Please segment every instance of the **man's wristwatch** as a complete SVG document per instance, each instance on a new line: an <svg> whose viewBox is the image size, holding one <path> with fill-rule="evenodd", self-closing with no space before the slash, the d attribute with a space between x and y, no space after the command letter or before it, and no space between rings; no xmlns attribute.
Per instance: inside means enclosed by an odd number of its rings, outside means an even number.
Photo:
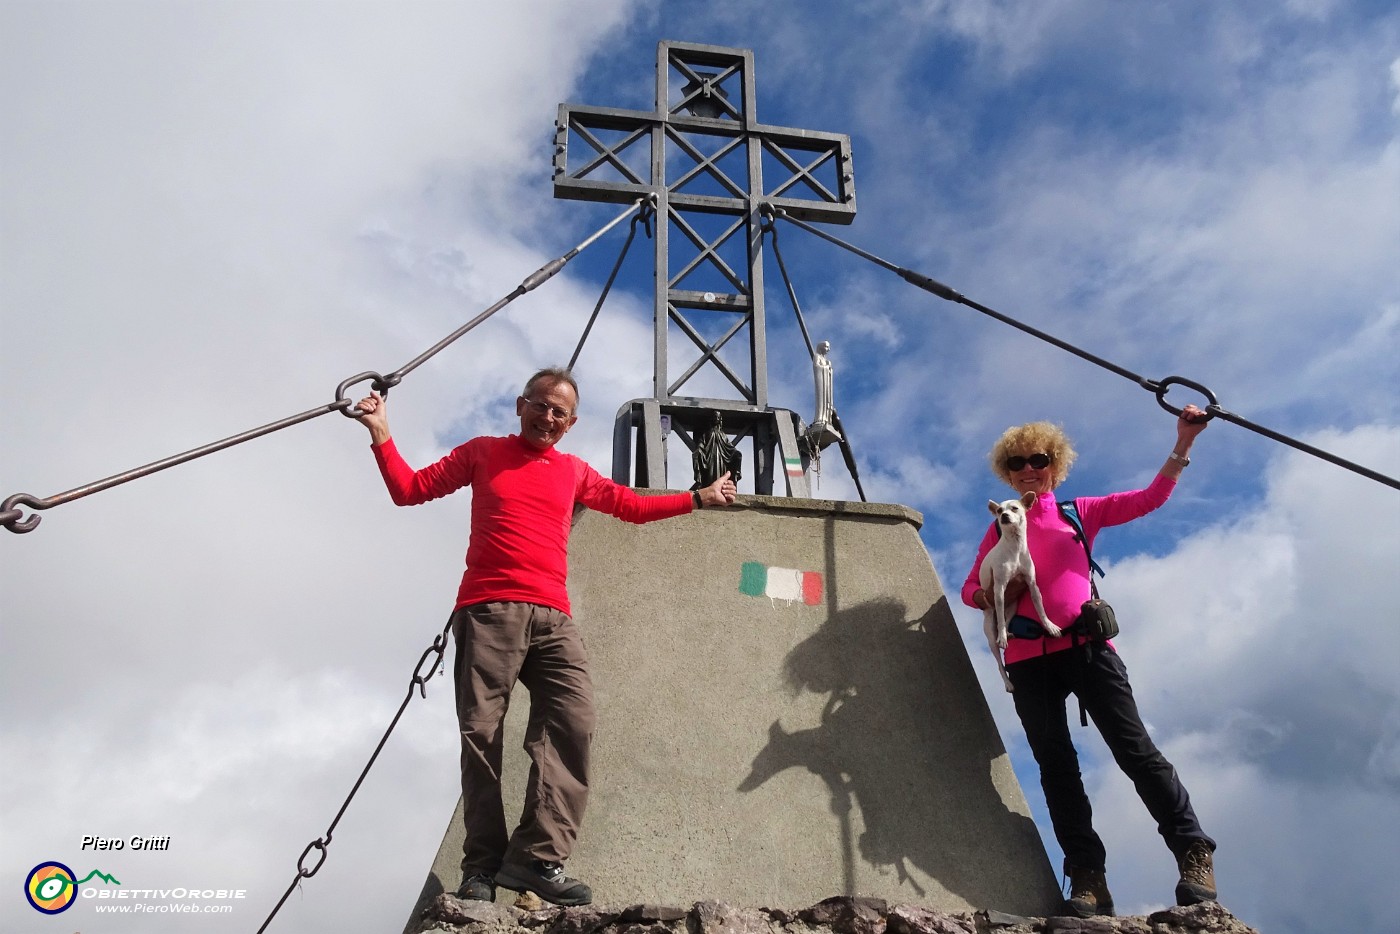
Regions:
<svg viewBox="0 0 1400 934"><path fill-rule="evenodd" d="M699 510L705 508L699 491L696 490L692 492L693 503L694 509Z"/></svg>

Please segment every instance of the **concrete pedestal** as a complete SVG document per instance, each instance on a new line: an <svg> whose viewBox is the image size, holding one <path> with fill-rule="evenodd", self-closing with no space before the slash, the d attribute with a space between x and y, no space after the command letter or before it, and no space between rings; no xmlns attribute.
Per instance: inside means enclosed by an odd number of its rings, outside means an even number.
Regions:
<svg viewBox="0 0 1400 934"><path fill-rule="evenodd" d="M838 893L871 896L955 912L985 907L1035 917L1052 913L1059 900L1058 886L955 626L942 586L917 533L922 517L905 507L747 496L744 509L708 511L638 527L586 511L575 522L570 551L572 603L589 651L600 714L593 751L592 797L583 832L566 872L591 884L599 903L688 905L705 898L752 906L802 907ZM529 694L517 687L507 725L505 776L508 815L519 807L530 762L520 749ZM459 802L414 914L436 894L458 888L463 830Z"/></svg>

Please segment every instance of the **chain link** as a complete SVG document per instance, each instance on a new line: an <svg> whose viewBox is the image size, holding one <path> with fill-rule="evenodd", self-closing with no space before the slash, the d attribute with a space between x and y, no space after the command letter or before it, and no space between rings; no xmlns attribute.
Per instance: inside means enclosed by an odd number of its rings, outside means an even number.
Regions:
<svg viewBox="0 0 1400 934"><path fill-rule="evenodd" d="M406 694L398 709L341 806L323 836L311 841L302 852L297 861L296 874L288 887L258 930L258 934L264 932L302 880L314 876L325 862L328 847L332 840L335 829L351 803L412 699L416 687L422 697L426 698L426 683L443 669L445 653L452 625L451 619L420 658L415 668ZM314 866L306 867L306 860L313 850L319 854ZM424 673L424 665L430 658L432 662Z"/></svg>

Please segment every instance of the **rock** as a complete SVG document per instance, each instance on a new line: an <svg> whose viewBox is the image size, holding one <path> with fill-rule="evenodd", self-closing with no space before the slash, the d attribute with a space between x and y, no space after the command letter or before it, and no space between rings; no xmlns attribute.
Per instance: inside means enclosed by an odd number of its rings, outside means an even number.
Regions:
<svg viewBox="0 0 1400 934"><path fill-rule="evenodd" d="M703 901L695 904L690 912L688 926L690 934L778 934L785 921L776 917L776 913L763 909L739 909L717 901ZM790 917L796 919L795 913Z"/></svg>
<svg viewBox="0 0 1400 934"><path fill-rule="evenodd" d="M829 926L836 934L885 934L887 903L881 899L846 896L838 896L826 899L798 913L799 919L809 924Z"/></svg>
<svg viewBox="0 0 1400 934"><path fill-rule="evenodd" d="M1209 901L1191 906L1170 908L1148 915L1146 930L1152 934L1258 934L1258 932L1236 919L1219 902Z"/></svg>
<svg viewBox="0 0 1400 934"><path fill-rule="evenodd" d="M419 930L434 928L440 929L443 924L459 930L469 929L482 931L491 928L505 932L517 930L523 915L509 908L502 907L488 901L459 899L455 895L444 893L437 896L425 910Z"/></svg>
<svg viewBox="0 0 1400 934"><path fill-rule="evenodd" d="M620 922L636 923L641 922L670 922L685 919L689 913L686 909L664 906L643 904L631 906L623 910L619 918Z"/></svg>
<svg viewBox="0 0 1400 934"><path fill-rule="evenodd" d="M549 934L592 934L612 925L619 917L618 913L599 906L582 906L558 909L553 922L548 929Z"/></svg>
<svg viewBox="0 0 1400 934"><path fill-rule="evenodd" d="M1123 934L1123 929L1119 926L1122 922L1131 921L1131 918L1095 917L1084 919L1072 916L1057 916L1046 919L1043 929L1044 934Z"/></svg>
<svg viewBox="0 0 1400 934"><path fill-rule="evenodd" d="M897 906L887 912L886 921L889 934L977 934L977 926L971 916L948 915L941 912L916 906Z"/></svg>
<svg viewBox="0 0 1400 934"><path fill-rule="evenodd" d="M1029 934L1029 932L1040 932L1043 926L1040 919L1029 918L992 910L976 912L977 928L979 932L995 932L995 934Z"/></svg>
<svg viewBox="0 0 1400 934"><path fill-rule="evenodd" d="M561 908L550 905L533 912L442 894L429 905L415 931L460 934L1259 934L1215 902L1166 909L1147 916L1077 918L1073 917L1026 918L990 910L952 915L915 905L891 906L879 899L845 896L831 897L805 909L741 908L713 900L696 902L690 910L660 905L633 905L620 910L599 906Z"/></svg>

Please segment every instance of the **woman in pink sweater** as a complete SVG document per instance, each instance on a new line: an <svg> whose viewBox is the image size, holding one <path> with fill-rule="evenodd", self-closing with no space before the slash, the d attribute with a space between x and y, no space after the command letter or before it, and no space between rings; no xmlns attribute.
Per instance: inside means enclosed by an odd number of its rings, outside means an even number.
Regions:
<svg viewBox="0 0 1400 934"><path fill-rule="evenodd" d="M1189 449L1206 424L1202 410L1188 405L1178 421L1176 445L1157 475L1145 489L1074 500L1086 543L1058 507L1053 492L1066 477L1076 455L1063 431L1048 421L1009 428L994 445L990 457L993 472L1019 494L1035 492L1038 499L1027 512L1027 540L1048 619L1067 632L1055 638L1041 636L1010 638L1004 656L1016 710L1038 765L1052 826L1063 853L1071 890L1065 908L1080 918L1115 913L1105 877L1106 848L1092 826L1092 812L1069 729L1066 702L1072 692L1094 722L1121 769L1129 776L1177 861L1181 873L1175 892L1178 905L1216 899L1212 854L1216 844L1202 830L1178 774L1153 743L1139 715L1124 665L1111 642L1087 640L1073 628L1082 606L1092 595L1088 554L1100 529L1142 517L1167 501L1189 459ZM998 540L995 524L985 534L961 595L966 604L985 610L991 600L978 581L981 562ZM1016 580L1007 590L1006 606L1031 621L1037 617L1024 585Z"/></svg>

